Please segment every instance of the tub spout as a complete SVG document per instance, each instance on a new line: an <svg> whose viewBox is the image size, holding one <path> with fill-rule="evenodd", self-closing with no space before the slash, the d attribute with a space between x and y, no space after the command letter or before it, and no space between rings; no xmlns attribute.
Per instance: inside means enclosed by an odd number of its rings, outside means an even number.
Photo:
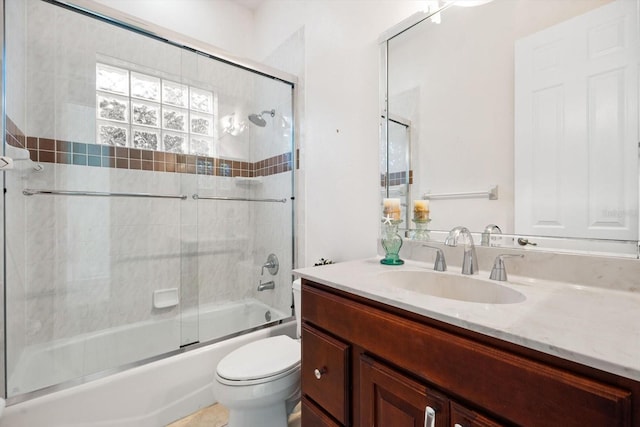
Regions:
<svg viewBox="0 0 640 427"><path fill-rule="evenodd" d="M275 288L275 284L274 281L269 281L264 283L260 282L257 288L257 291L261 291L273 289Z"/></svg>

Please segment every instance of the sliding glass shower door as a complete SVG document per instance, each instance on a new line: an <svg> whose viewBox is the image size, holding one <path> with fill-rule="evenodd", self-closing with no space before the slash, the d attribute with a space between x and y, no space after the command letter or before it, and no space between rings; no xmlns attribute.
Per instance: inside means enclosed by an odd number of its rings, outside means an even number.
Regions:
<svg viewBox="0 0 640 427"><path fill-rule="evenodd" d="M6 381L9 398L80 380L92 375L158 358L196 344L220 339L291 316L293 158L292 153L292 84L129 29L45 0L5 0L6 54L5 156L14 160L14 169L5 172ZM262 267L272 252L280 262L274 275Z"/></svg>

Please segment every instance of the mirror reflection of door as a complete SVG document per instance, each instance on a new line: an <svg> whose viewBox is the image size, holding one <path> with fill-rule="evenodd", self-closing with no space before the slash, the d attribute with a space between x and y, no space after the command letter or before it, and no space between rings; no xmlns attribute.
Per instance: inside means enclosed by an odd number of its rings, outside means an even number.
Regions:
<svg viewBox="0 0 640 427"><path fill-rule="evenodd" d="M634 240L638 234L638 76L639 51L635 2L618 0L582 15L518 40L515 49L515 233L553 236L601 238Z"/></svg>

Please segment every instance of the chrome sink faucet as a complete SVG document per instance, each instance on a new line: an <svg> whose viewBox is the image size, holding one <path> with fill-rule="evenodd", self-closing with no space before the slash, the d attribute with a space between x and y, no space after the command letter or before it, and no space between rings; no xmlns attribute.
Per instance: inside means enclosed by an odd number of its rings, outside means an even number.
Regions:
<svg viewBox="0 0 640 427"><path fill-rule="evenodd" d="M500 281L507 281L507 275L506 268L504 262L504 257L518 257L522 258L525 256L522 254L502 254L497 256L494 262L490 275L490 279Z"/></svg>
<svg viewBox="0 0 640 427"><path fill-rule="evenodd" d="M430 248L435 250L437 251L436 256L436 258L434 264L434 270L437 271L446 271L447 269L446 261L445 260L444 253L441 249L437 247L424 244L423 243L422 247Z"/></svg>
<svg viewBox="0 0 640 427"><path fill-rule="evenodd" d="M462 267L462 274L468 275L477 274L479 270L478 268L477 257L473 240L471 233L466 227L458 226L452 229L445 240L445 244L449 246L457 246L459 237L462 236L466 239L465 243Z"/></svg>
<svg viewBox="0 0 640 427"><path fill-rule="evenodd" d="M481 242L481 246L491 246L491 242L490 242L492 233L493 234L502 234L500 227L494 224L490 224L485 227L485 228L482 234Z"/></svg>

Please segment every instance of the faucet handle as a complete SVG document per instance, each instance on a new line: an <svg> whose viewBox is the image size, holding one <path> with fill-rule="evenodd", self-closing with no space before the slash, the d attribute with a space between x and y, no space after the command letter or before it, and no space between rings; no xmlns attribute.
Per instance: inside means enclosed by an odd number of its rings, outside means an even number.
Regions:
<svg viewBox="0 0 640 427"><path fill-rule="evenodd" d="M279 267L279 262L277 257L275 254L271 253L268 257L266 262L262 265L261 274L261 276L264 275L264 269L266 268L271 275L274 275L278 273Z"/></svg>
<svg viewBox="0 0 640 427"><path fill-rule="evenodd" d="M444 253L441 248L424 244L421 246L428 248L434 249L437 251L436 256L436 258L434 264L434 270L437 271L446 271L447 269L446 261L445 260Z"/></svg>
<svg viewBox="0 0 640 427"><path fill-rule="evenodd" d="M506 268L504 262L504 257L518 257L522 258L525 256L522 254L501 254L496 257L490 275L490 279L500 281L507 281L507 275Z"/></svg>

